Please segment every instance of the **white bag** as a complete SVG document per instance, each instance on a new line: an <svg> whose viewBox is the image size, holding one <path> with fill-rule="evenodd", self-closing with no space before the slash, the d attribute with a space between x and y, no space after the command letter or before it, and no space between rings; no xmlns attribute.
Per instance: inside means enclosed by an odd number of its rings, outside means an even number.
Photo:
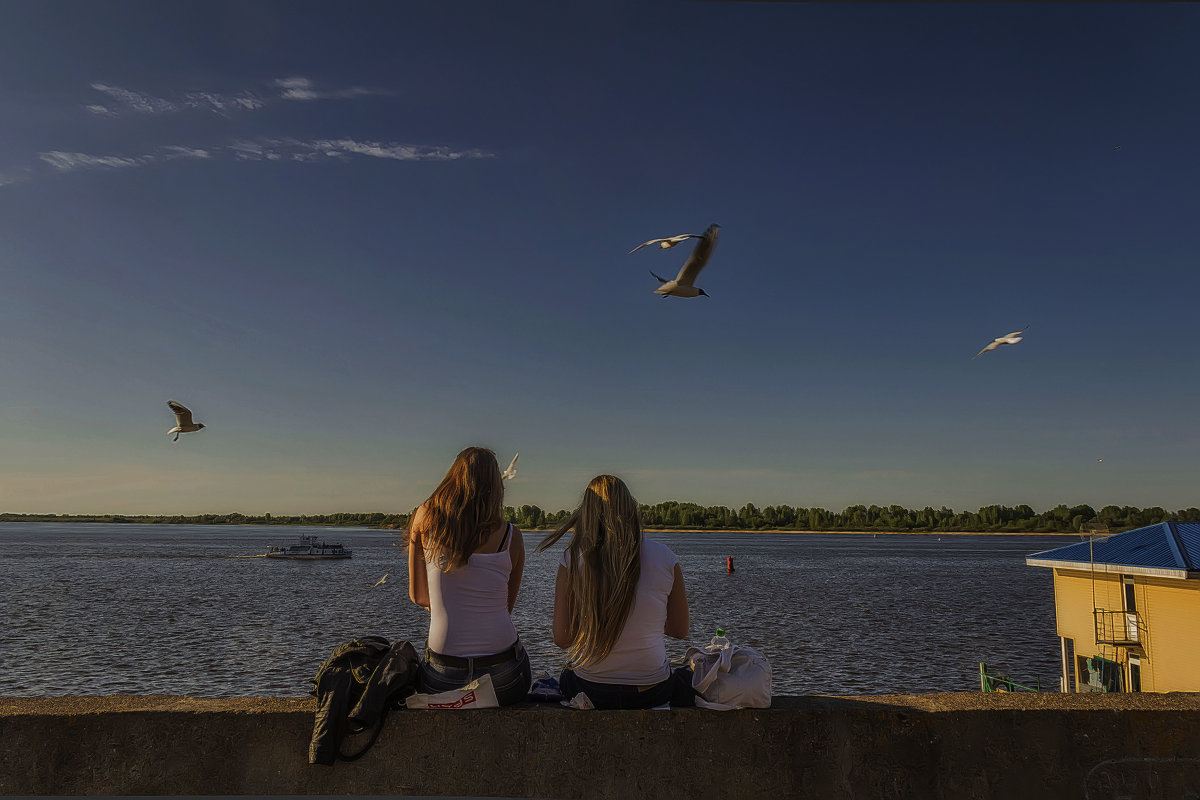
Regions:
<svg viewBox="0 0 1200 800"><path fill-rule="evenodd" d="M694 700L697 707L714 710L729 710L741 708L768 708L771 704L771 667L766 657L752 648L732 645L721 648L689 648L684 657L693 670L692 686L700 695Z"/></svg>
<svg viewBox="0 0 1200 800"><path fill-rule="evenodd" d="M500 707L494 688L491 675L486 673L479 678L460 688L435 694L421 693L411 695L404 700L408 709L449 709L456 710Z"/></svg>

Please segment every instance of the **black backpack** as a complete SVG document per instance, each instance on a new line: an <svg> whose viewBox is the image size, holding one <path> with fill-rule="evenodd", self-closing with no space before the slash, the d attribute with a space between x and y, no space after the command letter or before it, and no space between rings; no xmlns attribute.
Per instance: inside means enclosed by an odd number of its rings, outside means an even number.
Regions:
<svg viewBox="0 0 1200 800"><path fill-rule="evenodd" d="M404 699L416 690L419 661L414 647L407 641L393 644L381 636L366 636L341 645L334 649L312 678L310 692L318 701L309 755L309 763L331 765L339 758L348 761L357 760L372 746L382 729L388 710L399 707ZM349 740L361 741L368 732L365 743L346 753L342 742Z"/></svg>

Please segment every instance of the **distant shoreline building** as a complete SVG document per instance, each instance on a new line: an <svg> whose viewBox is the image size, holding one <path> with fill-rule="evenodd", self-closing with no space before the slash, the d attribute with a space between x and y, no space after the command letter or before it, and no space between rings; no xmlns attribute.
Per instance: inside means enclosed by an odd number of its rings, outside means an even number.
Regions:
<svg viewBox="0 0 1200 800"><path fill-rule="evenodd" d="M1105 537L1087 540L1027 556L1026 565L1052 568L1057 631L1061 648L1061 687L1063 692L1140 692L1200 691L1200 523L1165 522Z"/></svg>

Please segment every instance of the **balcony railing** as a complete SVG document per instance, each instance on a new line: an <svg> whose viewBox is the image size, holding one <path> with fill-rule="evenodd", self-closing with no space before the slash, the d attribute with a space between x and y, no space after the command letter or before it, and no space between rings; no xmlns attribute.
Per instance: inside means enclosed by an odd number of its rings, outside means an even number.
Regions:
<svg viewBox="0 0 1200 800"><path fill-rule="evenodd" d="M1094 609L1095 629L1095 636L1097 643L1118 646L1140 646L1144 641L1146 629L1144 622L1136 612L1118 611L1110 611L1103 609Z"/></svg>

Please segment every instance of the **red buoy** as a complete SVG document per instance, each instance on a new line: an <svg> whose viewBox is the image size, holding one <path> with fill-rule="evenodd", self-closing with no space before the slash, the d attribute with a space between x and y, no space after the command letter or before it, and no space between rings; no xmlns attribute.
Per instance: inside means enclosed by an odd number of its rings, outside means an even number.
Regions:
<svg viewBox="0 0 1200 800"><path fill-rule="evenodd" d="M734 568L732 556L727 556L727 561L726 565L727 573L732 573L735 571Z"/></svg>

